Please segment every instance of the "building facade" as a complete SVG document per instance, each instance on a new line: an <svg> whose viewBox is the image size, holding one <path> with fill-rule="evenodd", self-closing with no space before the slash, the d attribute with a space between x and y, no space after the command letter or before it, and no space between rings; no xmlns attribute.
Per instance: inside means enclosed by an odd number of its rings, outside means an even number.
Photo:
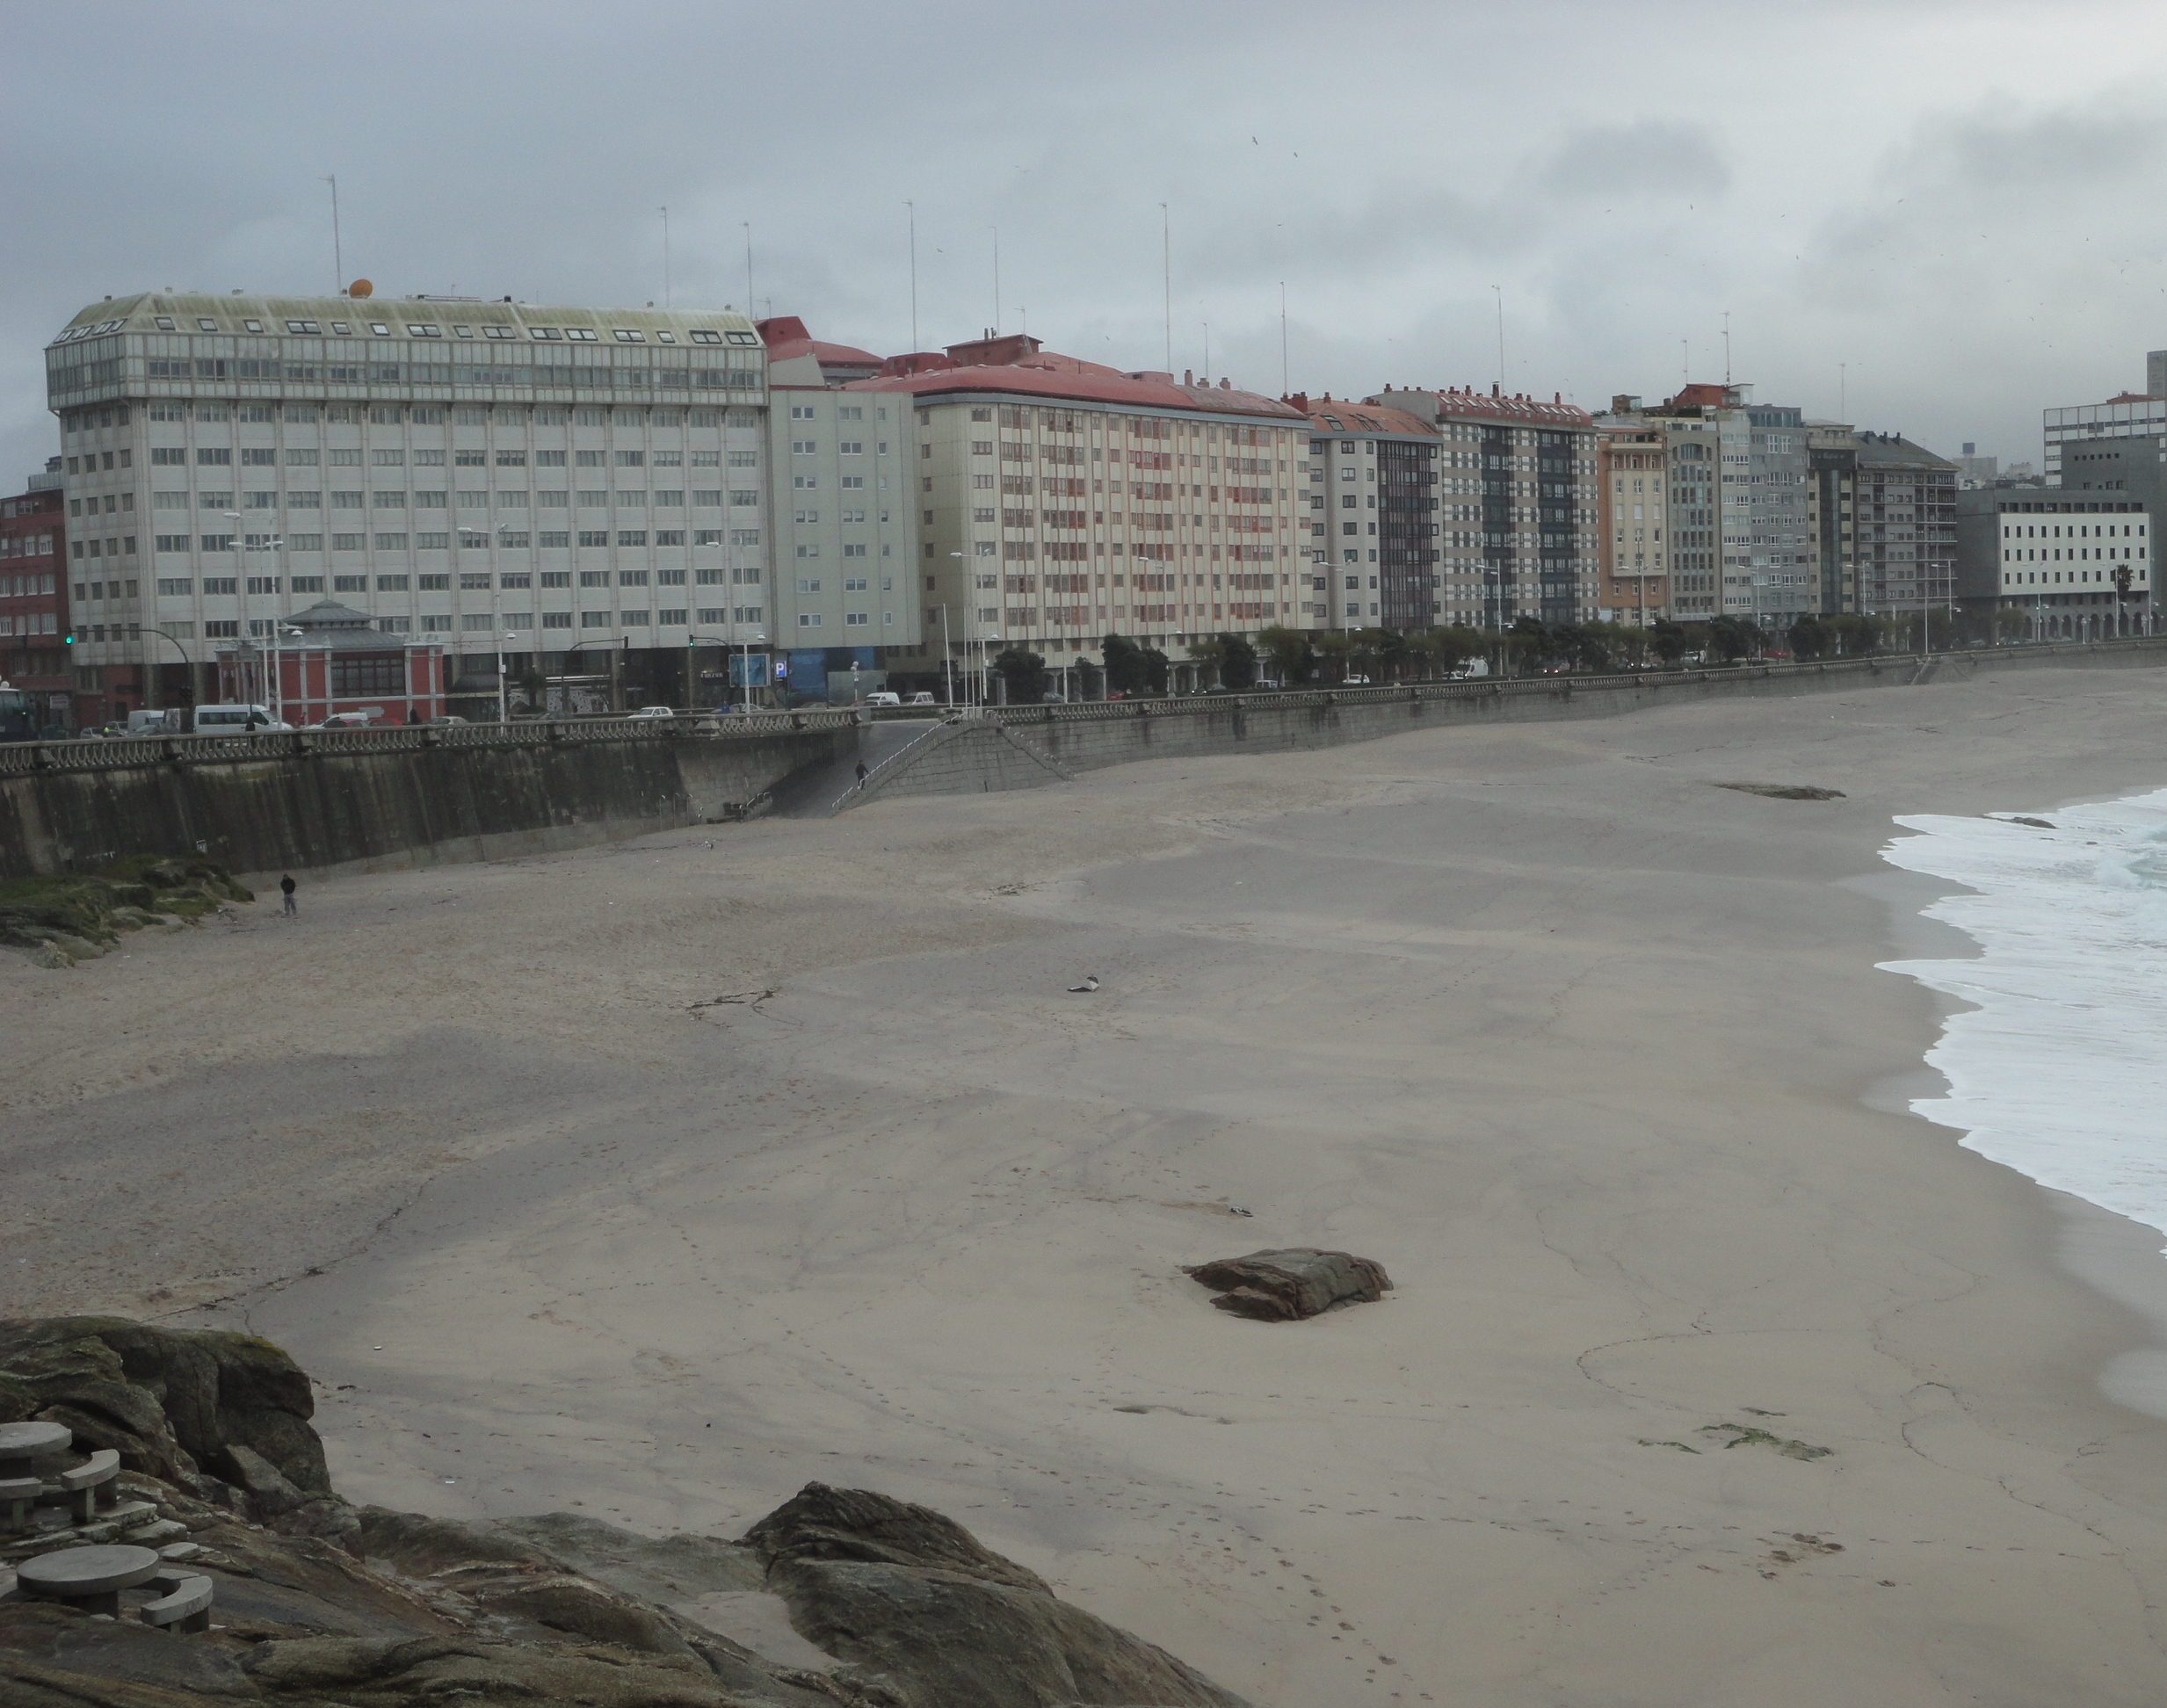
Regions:
<svg viewBox="0 0 2167 1708"><path fill-rule="evenodd" d="M1308 414L1310 429L1305 474L1311 564L1309 593L1293 619L1296 626L1337 628L1383 626L1403 630L1426 628L1445 620L1440 579L1439 439L1436 428L1405 410L1369 403L1336 402L1328 396L1316 403L1298 394L1286 401Z"/></svg>
<svg viewBox="0 0 2167 1708"><path fill-rule="evenodd" d="M1029 337L990 337L888 361L881 376L845 385L835 402L875 409L895 407L917 527L917 595L922 641L890 662L917 682L938 679L948 666L968 670L1007 646L1027 648L1063 666L1094 655L1109 631L1168 650L1216 635L1295 621L1309 590L1307 510L1298 524L1295 496L1308 441L1308 421L1286 402L1153 371L1126 373L1047 351Z"/></svg>
<svg viewBox="0 0 2167 1708"><path fill-rule="evenodd" d="M892 660L917 661L923 655L914 494L908 490L909 403L899 397L869 398L843 388L881 373L884 358L854 347L815 341L796 317L777 317L757 323L770 358L769 467L773 474L774 583L769 599L777 679L804 694L843 698L882 687ZM757 553L745 553L730 572L745 588L743 618L757 629L763 623Z"/></svg>
<svg viewBox="0 0 2167 1708"><path fill-rule="evenodd" d="M1958 468L1954 463L1895 434L1861 432L1834 423L1812 424L1807 528L1823 591L1822 612L1894 616L1951 606L1956 597Z"/></svg>
<svg viewBox="0 0 2167 1708"><path fill-rule="evenodd" d="M70 653L66 510L59 458L30 479L23 494L0 501L0 674L10 686L30 696L38 727L69 728L104 720L103 704L94 690L76 705L79 686Z"/></svg>
<svg viewBox="0 0 2167 1708"><path fill-rule="evenodd" d="M1675 545L1666 538L1670 468L1670 434L1663 423L1598 424L1597 489L1600 606L1607 619L1644 627L1670 617L1670 568Z"/></svg>
<svg viewBox="0 0 2167 1708"><path fill-rule="evenodd" d="M595 668L608 651L646 698L681 694L691 637L732 628L731 571L768 565L766 356L749 320L730 312L589 309L426 298L392 300L144 294L97 303L81 312L47 350L48 403L60 418L71 531L69 567L86 601L76 612L82 668L147 669L157 704L207 691L209 654L220 641L257 636L327 594L365 613L385 633L441 636L493 680L501 636L519 636L511 668L554 674Z"/></svg>
<svg viewBox="0 0 2167 1708"><path fill-rule="evenodd" d="M2157 511L2143 496L2071 493L2063 489L2004 483L1963 491L1956 496L1960 597L2021 614L2029 639L2094 639L2158 633L2161 626L2149 577L2149 519Z"/></svg>
<svg viewBox="0 0 2167 1708"><path fill-rule="evenodd" d="M1493 630L1507 629L1524 616L1553 625L1595 620L1599 612L1596 437L1591 416L1573 404L1469 389L1391 390L1371 395L1370 402L1404 410L1435 429L1439 438L1440 545L1436 604L1444 620Z"/></svg>

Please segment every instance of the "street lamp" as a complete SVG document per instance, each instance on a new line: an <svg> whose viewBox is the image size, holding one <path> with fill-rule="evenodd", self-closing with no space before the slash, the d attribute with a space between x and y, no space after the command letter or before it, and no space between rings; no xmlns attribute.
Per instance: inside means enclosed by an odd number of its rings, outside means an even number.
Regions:
<svg viewBox="0 0 2167 1708"><path fill-rule="evenodd" d="M247 553L257 550L273 555L283 545L283 538L275 532L265 536L262 546L249 546L243 531L244 518L241 512L221 511L223 517L236 523L231 548L237 560L237 583L241 613L239 643L236 647L236 676L242 683L244 702L256 703L248 694L240 668L243 650L257 650L259 655L259 682L266 704L275 697L268 683L262 681L261 650L249 648L250 623L248 615Z"/></svg>
<svg viewBox="0 0 2167 1708"><path fill-rule="evenodd" d="M757 631L750 635L734 640L719 637L696 634L689 637L690 643L705 642L721 646L726 649L734 644L741 648L741 673L746 697L745 703L748 714L752 711L750 650L751 643L757 642L765 645L766 639L764 631Z"/></svg>

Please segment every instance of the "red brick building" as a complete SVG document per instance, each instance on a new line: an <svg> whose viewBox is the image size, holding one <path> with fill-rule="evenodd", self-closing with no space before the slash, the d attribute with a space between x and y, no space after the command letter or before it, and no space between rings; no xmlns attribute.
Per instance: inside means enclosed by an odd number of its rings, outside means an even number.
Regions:
<svg viewBox="0 0 2167 1708"><path fill-rule="evenodd" d="M318 723L335 713L364 714L388 725L423 722L446 713L446 654L442 643L430 637L414 640L380 630L367 614L324 598L279 625L279 633L265 636L244 649L229 642L215 654L218 697L222 703L265 705L284 721L298 727Z"/></svg>
<svg viewBox="0 0 2167 1708"><path fill-rule="evenodd" d="M33 476L26 491L0 502L0 676L11 686L30 695L45 727L76 727L74 679L67 644L69 606L66 575L64 502L56 457L44 476Z"/></svg>

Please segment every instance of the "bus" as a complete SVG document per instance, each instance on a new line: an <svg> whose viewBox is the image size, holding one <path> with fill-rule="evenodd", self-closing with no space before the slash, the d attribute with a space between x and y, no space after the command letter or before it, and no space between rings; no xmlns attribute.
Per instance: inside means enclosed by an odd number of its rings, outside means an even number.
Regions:
<svg viewBox="0 0 2167 1708"><path fill-rule="evenodd" d="M40 740L40 713L29 694L0 682L0 742L22 742Z"/></svg>

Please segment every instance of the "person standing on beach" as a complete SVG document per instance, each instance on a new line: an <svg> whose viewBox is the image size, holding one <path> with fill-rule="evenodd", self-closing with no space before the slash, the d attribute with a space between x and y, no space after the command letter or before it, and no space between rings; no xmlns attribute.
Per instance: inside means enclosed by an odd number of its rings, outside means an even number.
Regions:
<svg viewBox="0 0 2167 1708"><path fill-rule="evenodd" d="M288 916L294 916L298 914L295 901L296 880L288 873L282 876L279 886L284 900L283 913Z"/></svg>

